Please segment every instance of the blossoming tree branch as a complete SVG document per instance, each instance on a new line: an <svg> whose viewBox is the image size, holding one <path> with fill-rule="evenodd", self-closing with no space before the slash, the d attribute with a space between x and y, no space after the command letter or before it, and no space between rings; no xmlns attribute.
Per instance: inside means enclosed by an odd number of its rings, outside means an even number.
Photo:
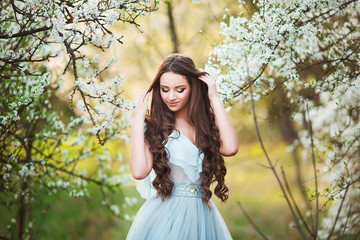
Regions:
<svg viewBox="0 0 360 240"><path fill-rule="evenodd" d="M261 1L239 1L242 10L238 16L227 16L221 26L224 41L213 49L206 68L217 80L218 88L224 101L229 101L233 104L265 98L281 112L280 118L283 129L283 134L289 143L288 150L294 152L294 159L313 162L314 168L314 178L310 187L299 175L298 181L306 197L316 201L314 206L308 205L305 212L298 211L296 202L291 201L291 192L285 191L286 179L279 181L293 213L295 225L303 239L324 239L341 238L345 235L359 236L359 225L360 165L360 44L360 1L355 0L297 1L259 0ZM329 211L320 224L319 218L320 212L329 206ZM319 177L328 184L322 190L318 186L317 181ZM326 199L323 207L319 206L319 198ZM276 163L270 161L270 168L275 171ZM301 157L297 156L298 151L302 152ZM300 168L300 160L296 164ZM281 103L276 105L276 100ZM255 110L253 113L256 121Z"/></svg>
<svg viewBox="0 0 360 240"><path fill-rule="evenodd" d="M106 147L100 151L90 136L94 133L99 143L103 145L109 137L119 137L125 140L124 131L129 122L125 110L130 110L135 106L123 97L121 86L123 76L118 76L109 81L102 81L99 76L117 59L113 57L107 60L108 64L101 70L98 66L100 59L99 55L88 56L83 48L91 46L106 51L115 43L121 43L122 36L115 35L111 28L115 21L138 27L137 18L157 10L159 1L141 0L124 1L114 0L6 0L0 2L1 11L0 20L0 82L1 90L0 111L0 186L1 194L0 203L8 209L9 220L6 230L1 229L1 239L11 239L34 238L34 228L39 227L42 216L32 212L32 205L47 205L38 197L45 193L55 197L59 191L67 191L71 197L89 196L88 184L98 185L104 198L103 202L114 214L119 214L119 206L113 205L106 197L106 192L118 187L127 180L124 167L115 172L112 168L114 162L121 161L121 155L111 156ZM69 98L73 108L69 110L69 101L65 102L67 115L75 116L74 109L79 109L85 113L78 117L65 118L58 110L62 107L54 103L61 103L57 96L57 90L62 87L62 76L55 76L50 73L48 61L66 61L63 73L69 73L73 78L73 90ZM94 159L94 168L90 173L79 166L83 159ZM91 126L85 131L81 131L80 122ZM133 200L128 200L127 204L132 204Z"/></svg>

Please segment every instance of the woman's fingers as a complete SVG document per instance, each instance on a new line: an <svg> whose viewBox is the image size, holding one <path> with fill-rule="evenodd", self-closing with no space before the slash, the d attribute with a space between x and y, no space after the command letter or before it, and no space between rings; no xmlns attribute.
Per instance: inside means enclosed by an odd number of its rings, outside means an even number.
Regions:
<svg viewBox="0 0 360 240"><path fill-rule="evenodd" d="M200 76L199 79L207 84L208 88L208 95L211 101L214 98L212 97L217 97L217 93L216 84L214 80L213 80L209 74L207 74Z"/></svg>
<svg viewBox="0 0 360 240"><path fill-rule="evenodd" d="M213 82L215 81L209 76L211 75L206 74L201 76L200 75L199 79L204 82L208 85L212 83Z"/></svg>
<svg viewBox="0 0 360 240"><path fill-rule="evenodd" d="M146 100L149 98L150 92L149 93L147 89L145 95Z"/></svg>
<svg viewBox="0 0 360 240"><path fill-rule="evenodd" d="M143 94L141 94L138 100L139 101L144 102L148 99L149 93L147 89Z"/></svg>
<svg viewBox="0 0 360 240"><path fill-rule="evenodd" d="M144 116L146 115L148 105L148 101L150 93L149 93L147 89L143 94L141 94L137 101L137 103L136 112Z"/></svg>

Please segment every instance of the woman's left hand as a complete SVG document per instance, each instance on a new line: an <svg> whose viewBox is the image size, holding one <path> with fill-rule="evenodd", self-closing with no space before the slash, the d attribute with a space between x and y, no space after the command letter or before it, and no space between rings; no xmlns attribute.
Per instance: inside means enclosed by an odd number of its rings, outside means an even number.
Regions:
<svg viewBox="0 0 360 240"><path fill-rule="evenodd" d="M216 88L216 84L214 80L207 74L206 74L198 78L207 84L208 88L208 95L210 100L212 104L212 108L214 112L217 124L219 122L218 126L220 135L220 139L221 145L219 151L222 155L227 156L231 156L235 155L238 151L238 145L239 145L237 136L236 131L233 126L228 115L227 114L217 92Z"/></svg>
<svg viewBox="0 0 360 240"><path fill-rule="evenodd" d="M213 99L218 97L217 88L216 90L216 85L215 81L211 78L209 74L202 75L204 76L199 77L199 79L207 84L208 88L208 95L210 100L212 101Z"/></svg>

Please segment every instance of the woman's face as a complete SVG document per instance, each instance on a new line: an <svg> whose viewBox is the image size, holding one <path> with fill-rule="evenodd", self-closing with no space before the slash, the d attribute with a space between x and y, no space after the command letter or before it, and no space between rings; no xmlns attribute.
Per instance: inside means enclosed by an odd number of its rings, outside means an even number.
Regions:
<svg viewBox="0 0 360 240"><path fill-rule="evenodd" d="M172 72L165 72L160 78L160 92L162 100L166 104L169 109L177 114L182 113L187 113L188 107L187 103L190 95L191 89L186 77Z"/></svg>

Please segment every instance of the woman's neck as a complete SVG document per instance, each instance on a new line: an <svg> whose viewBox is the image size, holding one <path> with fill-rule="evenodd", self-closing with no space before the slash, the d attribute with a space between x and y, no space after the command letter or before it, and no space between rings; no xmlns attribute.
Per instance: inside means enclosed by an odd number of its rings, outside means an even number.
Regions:
<svg viewBox="0 0 360 240"><path fill-rule="evenodd" d="M181 111L175 112L175 127L182 126L182 127L190 125L188 121L188 113L187 109L182 109Z"/></svg>
<svg viewBox="0 0 360 240"><path fill-rule="evenodd" d="M186 116L182 115L180 116L175 116L175 125L187 125L189 124Z"/></svg>
<svg viewBox="0 0 360 240"><path fill-rule="evenodd" d="M188 114L188 110L187 108L183 108L183 109L177 112L175 112L175 119L178 120L178 119L181 120L185 120L187 121Z"/></svg>
<svg viewBox="0 0 360 240"><path fill-rule="evenodd" d="M179 131L195 145L196 143L195 129L191 126L189 122L188 123L187 115L180 115L175 117L176 120L174 128Z"/></svg>

